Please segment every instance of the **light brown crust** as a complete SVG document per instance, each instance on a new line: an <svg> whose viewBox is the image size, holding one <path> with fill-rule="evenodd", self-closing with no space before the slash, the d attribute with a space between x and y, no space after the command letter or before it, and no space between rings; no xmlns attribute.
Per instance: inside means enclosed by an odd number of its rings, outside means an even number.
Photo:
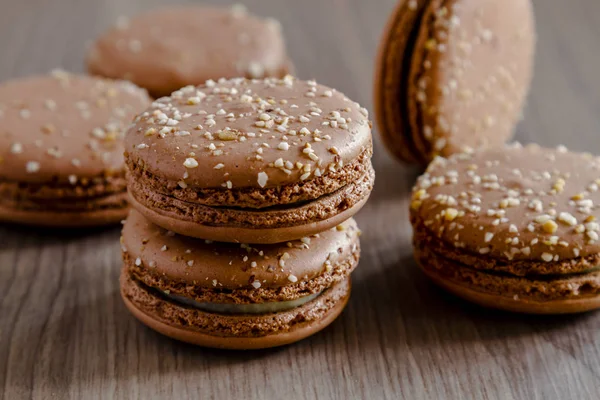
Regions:
<svg viewBox="0 0 600 400"><path fill-rule="evenodd" d="M68 211L68 205L63 205L63 209L50 209L43 207L36 209L25 209L3 205L0 201L0 220L6 222L23 224L35 226L59 227L86 227L110 225L116 224L125 219L129 212L126 193L122 193L119 195L113 195L114 201L109 202L112 206L99 207L95 207L93 203L89 203L88 208L79 207L75 210Z"/></svg>
<svg viewBox="0 0 600 400"><path fill-rule="evenodd" d="M263 19L249 14L238 8L225 8L195 5L191 6L174 6L147 11L128 20L121 18L117 25L103 33L92 46L87 56L87 69L92 74L113 78L126 79L148 89L155 99L166 95L184 86L203 84L207 79L231 78L241 76L252 78L260 78L269 76L282 77L294 70L289 61L279 23L271 19Z"/></svg>
<svg viewBox="0 0 600 400"><path fill-rule="evenodd" d="M0 181L0 221L33 225L60 227L94 226L115 224L127 217L129 207L127 198L125 177L99 177L85 184L80 181L77 185L45 184L31 184Z"/></svg>
<svg viewBox="0 0 600 400"><path fill-rule="evenodd" d="M427 164L417 150L413 141L408 122L407 109L407 86L409 63L421 18L421 17L428 0L411 1L407 0L400 0L392 13L384 30L378 52L375 81L375 112L380 132L387 148L399 159L409 164Z"/></svg>
<svg viewBox="0 0 600 400"><path fill-rule="evenodd" d="M12 199L17 202L21 200L37 202L50 201L64 201L93 198L119 193L125 193L127 184L125 177L125 171L120 171L122 172L112 177L99 177L92 179L84 179L80 180L74 184L58 184L54 183L40 184L25 184L17 182L0 180L0 199Z"/></svg>
<svg viewBox="0 0 600 400"><path fill-rule="evenodd" d="M202 205L182 202L173 198L154 193L150 196L140 191L135 182L130 181L129 191L131 205L155 224L183 235L225 242L254 243L277 243L298 239L318 233L336 226L356 214L367 201L374 183L374 172L371 168L371 172L360 181L349 184L334 193L301 205L279 209L252 211L241 209L210 207Z"/></svg>
<svg viewBox="0 0 600 400"><path fill-rule="evenodd" d="M492 295L502 296L516 301L521 300L542 303L550 303L570 299L594 300L600 297L600 271L597 267L591 271L574 274L544 276L534 275L522 277L515 276L504 273L477 270L449 259L421 244L415 248L415 256L422 268L438 277L473 290Z"/></svg>
<svg viewBox="0 0 600 400"><path fill-rule="evenodd" d="M424 272L434 283L457 296L471 302L485 307L520 313L533 314L568 314L592 311L600 308L600 296L585 298L566 299L543 302L534 301L520 298L516 300L513 298L496 294L490 294L461 285L439 276L435 272L423 268Z"/></svg>
<svg viewBox="0 0 600 400"><path fill-rule="evenodd" d="M301 340L322 330L337 318L347 304L350 294L350 280L343 281L310 302L288 311L257 316L235 315L228 316L205 312L168 301L149 291L122 275L121 280L121 292L124 302L133 315L146 325L160 333L174 339L207 347L234 349L254 349L274 347L288 344Z"/></svg>
<svg viewBox="0 0 600 400"><path fill-rule="evenodd" d="M572 258L561 260L557 262L548 262L528 259L522 260L513 260L509 262L502 258L497 258L472 252L449 245L440 240L428 229L424 225L422 220L413 218L412 222L414 228L413 241L417 246L425 247L438 254L442 254L445 258L477 270L501 272L520 277L531 275L548 275L580 273L600 265L600 254L594 254L583 257Z"/></svg>
<svg viewBox="0 0 600 400"><path fill-rule="evenodd" d="M372 169L371 161L372 147L369 147L355 160L334 172L330 172L326 175L303 182L262 189L252 188L235 188L231 189L217 188L199 188L187 185L185 189L180 187L177 182L170 181L155 175L130 160L128 164L129 170L129 179L133 187L142 187L146 190L162 194L186 202L210 206L251 208L260 209L280 205L286 205L313 200L336 191L347 185L360 180L370 173Z"/></svg>

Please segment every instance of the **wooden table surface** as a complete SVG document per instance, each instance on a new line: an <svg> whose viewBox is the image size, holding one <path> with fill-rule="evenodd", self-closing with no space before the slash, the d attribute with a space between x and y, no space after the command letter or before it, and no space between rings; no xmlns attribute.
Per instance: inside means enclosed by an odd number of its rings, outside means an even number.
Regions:
<svg viewBox="0 0 600 400"><path fill-rule="evenodd" d="M117 291L120 266L119 227L71 234L9 226L0 227L0 399L149 399L154 398L193 399L399 399L466 398L481 399L598 399L600 390L600 312L576 316L538 317L516 315L480 309L441 292L424 278L412 260L407 208L408 193L419 171L394 162L375 138L377 183L370 201L357 218L363 230L363 257L354 277L353 296L344 314L324 332L295 345L267 351L233 352L198 348L169 340L140 325L126 310ZM539 34L536 73L525 119L518 129L518 139L600 153L600 52L600 2L596 0L534 0ZM334 87L371 109L374 56L382 27L396 0L247 0L250 11L280 19L300 77L314 79ZM58 66L81 72L86 43L122 14L130 15L162 2L158 0L0 0L0 80L45 71Z"/></svg>

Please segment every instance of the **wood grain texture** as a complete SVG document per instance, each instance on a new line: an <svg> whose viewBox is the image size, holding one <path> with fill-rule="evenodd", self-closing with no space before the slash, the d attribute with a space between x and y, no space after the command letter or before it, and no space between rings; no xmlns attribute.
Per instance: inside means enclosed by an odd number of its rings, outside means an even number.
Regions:
<svg viewBox="0 0 600 400"><path fill-rule="evenodd" d="M232 352L201 349L171 341L143 327L129 315L118 296L119 228L71 233L0 226L0 399L143 399L160 398L231 399L400 399L463 398L486 399L597 399L600 388L600 313L558 317L528 317L484 310L455 299L432 286L417 269L411 254L406 198L418 171L393 162L376 138L377 184L371 200L357 218L363 230L363 257L354 277L354 294L345 313L326 331L299 344L270 351ZM524 121L519 128L518 139L550 145L565 144L572 148L600 153L600 92L598 40L600 36L600 2L593 0L535 0L539 37L535 81ZM280 19L299 75L333 86L370 108L374 57L380 33L395 0L249 0L245 2L252 11ZM45 71L57 66L81 72L85 44L121 14L129 15L163 2L156 0L0 0L0 80Z"/></svg>

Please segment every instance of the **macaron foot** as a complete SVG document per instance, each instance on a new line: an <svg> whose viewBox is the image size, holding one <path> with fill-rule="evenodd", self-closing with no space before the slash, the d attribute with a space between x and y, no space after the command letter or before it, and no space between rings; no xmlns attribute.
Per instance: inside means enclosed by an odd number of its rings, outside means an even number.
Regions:
<svg viewBox="0 0 600 400"><path fill-rule="evenodd" d="M124 274L121 278L121 294L125 304L131 313L141 322L159 333L176 340L205 347L225 349L246 350L270 348L286 345L302 340L319 332L332 323L342 312L350 298L351 284L349 278L325 291L315 299L301 306L288 311L261 315L220 315L199 310L168 300L134 281ZM226 335L211 332L211 325L231 326L233 333L235 325L250 324L259 326L278 326L277 330L267 333L261 333L258 327L255 334L242 336ZM189 324L189 320L197 321L199 324Z"/></svg>

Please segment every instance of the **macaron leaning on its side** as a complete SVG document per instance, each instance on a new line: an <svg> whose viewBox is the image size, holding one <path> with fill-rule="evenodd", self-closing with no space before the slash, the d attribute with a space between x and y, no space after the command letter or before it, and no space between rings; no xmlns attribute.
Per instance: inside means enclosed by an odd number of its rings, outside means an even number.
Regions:
<svg viewBox="0 0 600 400"><path fill-rule="evenodd" d="M99 225L116 223L125 218L128 211L123 153L123 133L133 118L151 103L145 91L127 82L73 75L59 70L49 75L24 78L0 84L0 221L62 227Z"/></svg>
<svg viewBox="0 0 600 400"><path fill-rule="evenodd" d="M366 110L339 92L311 81L300 81L289 76L283 79L248 80L240 78L231 80L209 81L203 86L182 88L171 96L157 100L150 109L140 115L126 135L126 157L129 170L128 188L133 206L155 224L183 235L218 241L248 243L278 243L311 235L338 225L355 214L366 202L373 187L374 171L371 164L372 146L371 127Z"/></svg>
<svg viewBox="0 0 600 400"><path fill-rule="evenodd" d="M375 81L375 111L378 124L386 146L397 158L408 163L426 165L437 155L446 156L471 148L502 145L513 135L515 124L521 115L532 74L535 39L532 5L529 0L401 0L390 18L380 45Z"/></svg>
<svg viewBox="0 0 600 400"><path fill-rule="evenodd" d="M218 243L176 235L151 223L133 209L124 226L122 240L124 265L121 277L121 293L128 308L142 323L163 334L178 340L209 347L236 349L254 349L285 345L305 338L325 328L342 312L350 296L350 274L358 263L360 250L358 237L360 233L352 219L322 233L293 242L269 245L245 245L226 243Z"/></svg>
<svg viewBox="0 0 600 400"><path fill-rule="evenodd" d="M526 313L574 313L600 308L600 175L600 159L587 154L573 153L563 148L548 149L531 145L486 150L470 154L455 155L448 159L437 158L419 179L414 189L411 208L411 220L414 231L415 257L425 273L437 284L459 296L484 306Z"/></svg>
<svg viewBox="0 0 600 400"><path fill-rule="evenodd" d="M238 5L230 8L203 6L181 6L152 10L129 19L121 18L114 27L99 37L92 46L87 57L88 71L92 74L110 78L127 79L146 89L156 98L167 95L184 86L201 84L210 79L242 77L254 78L275 77L281 78L294 70L288 58L280 24L271 18L264 19L248 14L243 6Z"/></svg>

